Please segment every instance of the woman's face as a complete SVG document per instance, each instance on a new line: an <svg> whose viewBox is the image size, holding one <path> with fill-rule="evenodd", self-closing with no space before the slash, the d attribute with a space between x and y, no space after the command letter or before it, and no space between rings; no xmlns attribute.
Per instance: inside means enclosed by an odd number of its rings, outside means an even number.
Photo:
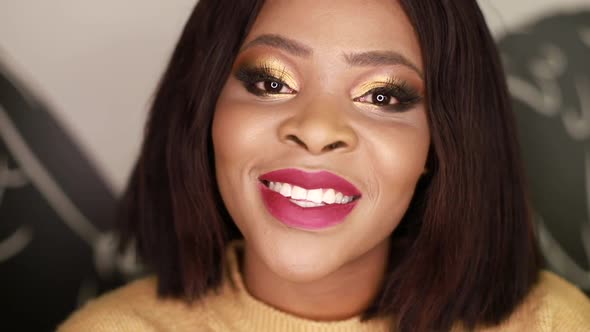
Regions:
<svg viewBox="0 0 590 332"><path fill-rule="evenodd" d="M246 248L277 276L295 281L317 280L388 248L388 238L406 212L418 180L424 171L430 140L424 97L424 88L422 59L416 34L397 1L329 0L271 0L266 2L244 43L217 103L212 129L217 179L224 203L246 240Z"/></svg>

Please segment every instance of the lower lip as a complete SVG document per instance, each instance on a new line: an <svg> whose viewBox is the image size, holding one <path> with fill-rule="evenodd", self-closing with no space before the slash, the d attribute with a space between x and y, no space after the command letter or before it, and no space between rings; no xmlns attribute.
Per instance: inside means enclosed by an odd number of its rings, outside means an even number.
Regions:
<svg viewBox="0 0 590 332"><path fill-rule="evenodd" d="M292 203L289 199L270 189L260 182L259 186L265 206L271 215L286 225L296 228L315 230L327 228L342 223L347 215L353 210L357 202L356 200L346 204L331 204L322 206L305 208Z"/></svg>

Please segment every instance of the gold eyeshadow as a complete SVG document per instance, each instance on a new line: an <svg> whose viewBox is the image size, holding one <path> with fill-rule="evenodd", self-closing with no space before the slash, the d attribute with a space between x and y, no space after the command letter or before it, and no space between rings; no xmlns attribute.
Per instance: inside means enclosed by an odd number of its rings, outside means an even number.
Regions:
<svg viewBox="0 0 590 332"><path fill-rule="evenodd" d="M371 81L362 84L358 86L353 89L352 94L355 98L363 95L372 90L380 88L386 87L393 84L402 84L397 82L399 81L391 76L382 76L380 77L375 77L371 79Z"/></svg>
<svg viewBox="0 0 590 332"><path fill-rule="evenodd" d="M265 58L257 58L250 60L245 60L237 65L238 70L246 68L247 69L254 70L258 69L263 71L271 75L275 78L288 86L292 89L299 90L299 86L294 76L287 68L284 62L276 58L270 57Z"/></svg>
<svg viewBox="0 0 590 332"><path fill-rule="evenodd" d="M402 112L410 109L422 100L422 98L416 89L403 80L398 79L391 76L378 76L354 88L352 92L354 101L369 104L373 107L377 107L383 110L394 112ZM378 100L374 99L375 94L385 96L385 99ZM369 100L364 100L361 98L370 95L374 96ZM395 103L389 105L390 98L394 99Z"/></svg>
<svg viewBox="0 0 590 332"><path fill-rule="evenodd" d="M237 62L233 73L236 79L242 82L246 90L254 95L265 98L286 98L298 93L300 88L294 76L288 69L284 61L274 57L253 57ZM416 89L406 82L391 75L382 74L368 78L365 83L360 84L353 89L353 101L379 108L384 111L398 112L408 110L418 103L422 98ZM260 86L259 82L264 82L264 87ZM275 86L266 86L269 82ZM396 102L390 104L392 100Z"/></svg>

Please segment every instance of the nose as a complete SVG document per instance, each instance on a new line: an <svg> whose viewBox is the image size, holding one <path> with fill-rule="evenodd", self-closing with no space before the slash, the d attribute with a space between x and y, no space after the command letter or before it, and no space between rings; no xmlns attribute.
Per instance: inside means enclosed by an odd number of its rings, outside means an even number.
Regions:
<svg viewBox="0 0 590 332"><path fill-rule="evenodd" d="M300 147L312 154L317 155L337 150L341 152L351 151L357 144L358 138L354 130L350 125L342 109L336 100L331 100L328 98L319 98L305 105L298 110L294 111L293 115L283 122L281 124L278 131L281 142L291 145Z"/></svg>

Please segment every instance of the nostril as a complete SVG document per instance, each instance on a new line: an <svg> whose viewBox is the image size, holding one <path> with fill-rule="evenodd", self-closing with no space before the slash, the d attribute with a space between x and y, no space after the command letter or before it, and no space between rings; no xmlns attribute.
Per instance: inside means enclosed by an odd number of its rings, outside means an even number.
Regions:
<svg viewBox="0 0 590 332"><path fill-rule="evenodd" d="M327 151L333 150L346 145L344 144L346 143L341 142L343 141L339 141L330 144L324 147L324 150Z"/></svg>
<svg viewBox="0 0 590 332"><path fill-rule="evenodd" d="M289 135L288 134L287 139L293 141L299 145L307 149L307 145L300 139L297 136L293 135Z"/></svg>

